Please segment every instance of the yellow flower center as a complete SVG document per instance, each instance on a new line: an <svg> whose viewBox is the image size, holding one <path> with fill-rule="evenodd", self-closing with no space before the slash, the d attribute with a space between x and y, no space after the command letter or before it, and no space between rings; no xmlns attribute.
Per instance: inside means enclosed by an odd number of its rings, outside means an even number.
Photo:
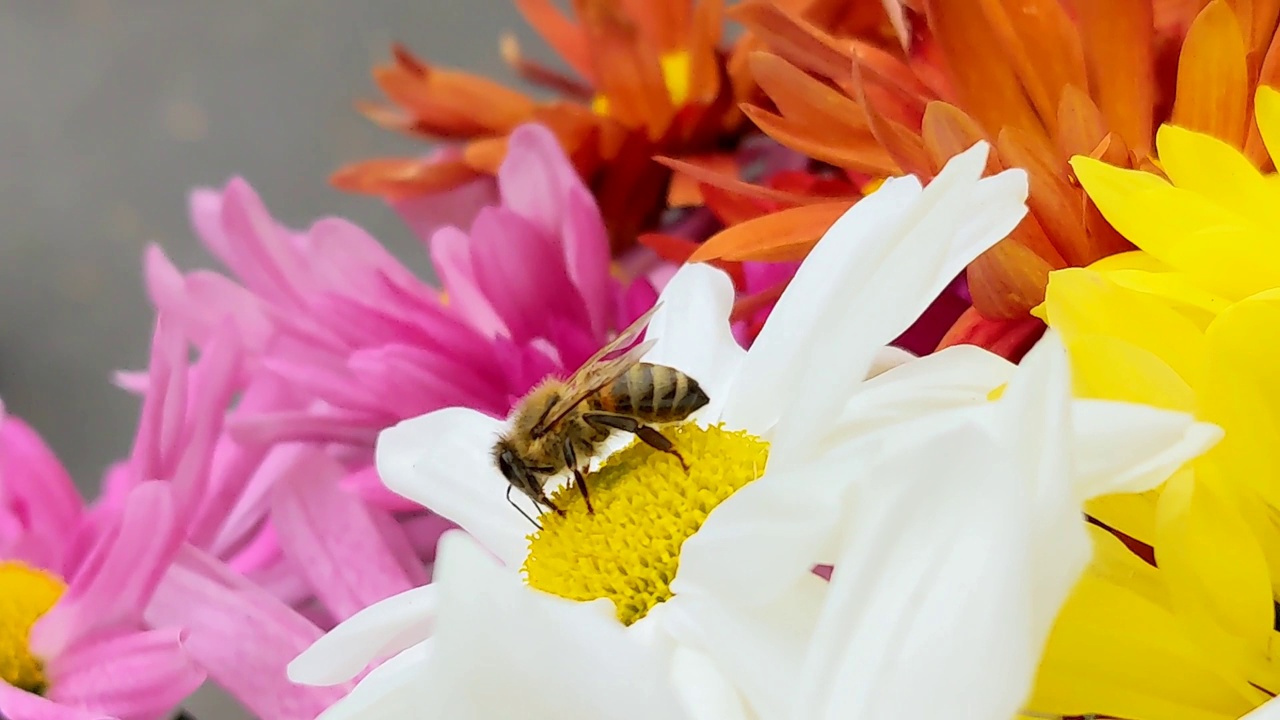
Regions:
<svg viewBox="0 0 1280 720"><path fill-rule="evenodd" d="M768 456L768 443L744 431L730 431L718 426L703 428L689 423L663 431L689 465L687 473L674 456L659 452L637 441L611 456L586 478L595 513L590 515L578 489L570 485L557 489L551 500L566 513L564 517L548 512L540 518L542 529L530 536L530 551L522 569L530 586L568 599L586 601L607 597L614 602L619 620L628 626L646 615L651 608L671 597L670 583L676 575L683 541L698 531L709 513L726 498L763 474Z"/></svg>
<svg viewBox="0 0 1280 720"><path fill-rule="evenodd" d="M66 589L64 584L52 575L15 561L0 562L0 679L15 687L35 693L42 693L47 685L42 663L32 655L29 646L29 635L32 627L58 600Z"/></svg>
<svg viewBox="0 0 1280 720"><path fill-rule="evenodd" d="M660 55L660 63L665 87L673 105L678 108L684 105L689 96L690 86L690 56L688 52L682 51L674 51ZM610 115L610 107L608 98L603 94L597 94L592 102L592 109L597 115L606 116Z"/></svg>

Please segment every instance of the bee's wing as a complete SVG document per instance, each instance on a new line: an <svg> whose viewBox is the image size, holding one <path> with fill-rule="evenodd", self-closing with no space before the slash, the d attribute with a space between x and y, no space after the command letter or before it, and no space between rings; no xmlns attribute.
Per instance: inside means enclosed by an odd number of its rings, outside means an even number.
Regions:
<svg viewBox="0 0 1280 720"><path fill-rule="evenodd" d="M656 340L649 340L632 347L621 355L609 360L599 361L592 365L585 365L576 372L566 384L567 394L552 404L539 422L532 428L531 433L534 437L541 436L562 419L572 410L590 396L614 381L631 367L638 363L640 358L656 344Z"/></svg>
<svg viewBox="0 0 1280 720"><path fill-rule="evenodd" d="M639 360L657 341L650 340L636 345L615 358L604 360L607 356L631 342L641 333L657 309L655 305L587 360L565 382L568 394L554 402L530 432L536 437L544 434L574 408L588 397L616 379Z"/></svg>
<svg viewBox="0 0 1280 720"><path fill-rule="evenodd" d="M640 335L662 303L658 303L639 317L630 325L583 363L566 382L571 385L582 375L599 362L619 348L624 347Z"/></svg>

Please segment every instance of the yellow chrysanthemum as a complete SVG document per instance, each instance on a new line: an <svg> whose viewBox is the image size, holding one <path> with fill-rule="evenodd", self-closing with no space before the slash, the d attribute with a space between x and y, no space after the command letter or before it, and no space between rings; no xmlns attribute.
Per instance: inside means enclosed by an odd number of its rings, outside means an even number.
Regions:
<svg viewBox="0 0 1280 720"><path fill-rule="evenodd" d="M1166 125L1156 136L1160 165L1168 177L1112 167L1082 156L1071 161L1079 180L1109 222L1140 249L1090 266L1052 273L1040 315L1061 334L1071 354L1077 391L1084 396L1134 401L1191 412L1226 429L1226 440L1157 490L1140 496L1114 496L1095 501L1088 511L1100 521L1153 547L1157 569L1127 551L1113 536L1098 532L1096 561L1060 616L1046 654L1030 708L1051 715L1097 714L1129 718L1189 719L1238 718L1280 692L1280 654L1273 653L1280 574L1280 297L1280 180L1257 170L1238 149L1208 135ZM1262 87L1255 104L1257 124L1271 156L1280 157L1280 92Z"/></svg>

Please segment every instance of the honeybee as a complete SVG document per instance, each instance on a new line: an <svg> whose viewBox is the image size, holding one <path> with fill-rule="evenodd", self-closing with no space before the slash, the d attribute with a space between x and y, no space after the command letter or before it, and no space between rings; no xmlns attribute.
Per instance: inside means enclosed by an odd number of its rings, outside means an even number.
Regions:
<svg viewBox="0 0 1280 720"><path fill-rule="evenodd" d="M685 469L689 468L670 440L652 426L682 421L710 401L697 380L672 367L640 362L639 358L653 346L653 340L637 344L611 360L605 358L635 340L657 310L656 305L590 358L567 379L547 378L532 390L515 406L509 431L498 439L491 452L495 463L508 482L507 500L524 514L510 497L513 488L523 492L537 505L565 515L545 494L544 487L551 478L569 469L589 511L593 511L580 460L589 463L615 431L631 433L656 450L674 455Z"/></svg>

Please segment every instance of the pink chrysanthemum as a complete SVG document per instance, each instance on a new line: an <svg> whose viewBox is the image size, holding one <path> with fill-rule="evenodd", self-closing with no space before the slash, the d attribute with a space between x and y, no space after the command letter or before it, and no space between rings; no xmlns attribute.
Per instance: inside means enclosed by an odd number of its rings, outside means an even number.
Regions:
<svg viewBox="0 0 1280 720"><path fill-rule="evenodd" d="M14 417L0 415L0 715L8 720L156 720L171 712L206 676L186 654L184 630L174 625L144 627L142 613L184 538L170 488L159 482L140 483L120 499L118 511L90 512L83 504L64 469L32 429Z"/></svg>
<svg viewBox="0 0 1280 720"><path fill-rule="evenodd" d="M231 270L238 282L208 271L180 274L156 247L148 253L147 278L153 302L203 348L221 323L232 323L248 354L248 385L267 382L285 390L274 407L238 408L233 420L239 438L266 444L301 441L349 448L341 456L350 472L345 485L396 512L413 509L384 490L369 466L375 433L397 422L441 407L466 406L503 418L514 401L548 374L569 372L607 341L611 334L652 305L657 291L645 280L626 283L613 275L605 226L594 201L551 134L543 126L526 125L514 132L494 188L464 187L453 197L457 206L498 200L473 212L452 206L454 217L474 216L468 232L454 226L438 227L442 198L402 204L398 209L427 242L442 288L420 281L363 230L341 219L321 219L305 232L292 232L274 220L248 184L234 179L221 191L201 190L192 197L192 220L205 245Z"/></svg>

